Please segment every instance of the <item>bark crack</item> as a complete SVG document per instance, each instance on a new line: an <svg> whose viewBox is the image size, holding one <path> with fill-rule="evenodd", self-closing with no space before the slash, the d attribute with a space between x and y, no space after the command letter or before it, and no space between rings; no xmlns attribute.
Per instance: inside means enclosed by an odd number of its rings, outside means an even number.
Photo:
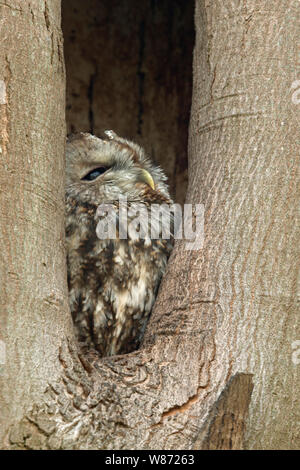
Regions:
<svg viewBox="0 0 300 470"><path fill-rule="evenodd" d="M49 10L48 5L46 0L45 3L44 16L46 25L48 32L50 29L50 25Z"/></svg>
<svg viewBox="0 0 300 470"><path fill-rule="evenodd" d="M20 8L13 7L12 5L2 2L0 2L0 7L3 6L8 8L13 11L23 12L21 11L24 11Z"/></svg>
<svg viewBox="0 0 300 470"><path fill-rule="evenodd" d="M163 413L160 420L159 424L167 417L172 416L178 413L183 413L189 410L198 400L201 389L206 388L204 387L198 387L197 392L187 400L184 404L180 405L176 405Z"/></svg>

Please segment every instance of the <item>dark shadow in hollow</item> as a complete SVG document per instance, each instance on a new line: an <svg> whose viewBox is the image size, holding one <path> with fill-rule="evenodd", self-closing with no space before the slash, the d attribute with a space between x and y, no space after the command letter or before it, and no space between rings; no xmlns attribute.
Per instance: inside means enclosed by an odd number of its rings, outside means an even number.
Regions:
<svg viewBox="0 0 300 470"><path fill-rule="evenodd" d="M155 162L159 163L167 173L172 195L177 202L183 203L187 184L187 147L188 129L192 90L192 55L194 43L194 2L190 0L85 0L62 0L62 11L67 79L67 118L68 132L86 131L101 136L104 129L112 129L122 136L134 140L143 146Z"/></svg>

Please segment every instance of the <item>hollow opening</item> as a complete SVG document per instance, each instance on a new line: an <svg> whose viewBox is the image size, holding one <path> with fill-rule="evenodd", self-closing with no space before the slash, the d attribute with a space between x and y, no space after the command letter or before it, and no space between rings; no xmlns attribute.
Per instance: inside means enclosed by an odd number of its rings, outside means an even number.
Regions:
<svg viewBox="0 0 300 470"><path fill-rule="evenodd" d="M194 42L194 2L189 0L86 0L62 0L62 24L64 36L65 57L67 80L67 108L66 112L68 132L90 132L101 137L105 129L113 129L119 135L135 141L144 147L153 160L162 166L168 176L171 194L176 202L183 203L187 185L187 142L192 90L192 54Z"/></svg>

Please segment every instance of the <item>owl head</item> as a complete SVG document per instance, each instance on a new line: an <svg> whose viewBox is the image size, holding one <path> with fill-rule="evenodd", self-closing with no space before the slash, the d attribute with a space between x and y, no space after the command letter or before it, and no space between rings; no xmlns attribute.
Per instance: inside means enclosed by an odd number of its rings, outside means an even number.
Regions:
<svg viewBox="0 0 300 470"><path fill-rule="evenodd" d="M170 198L166 181L166 177L161 169L153 164L147 157L143 149L138 145L120 137L112 131L106 131L106 139L99 138L87 133L81 133L72 135L68 138L66 150L66 179L67 193L71 196L80 196L80 200L98 204L117 200L121 196L126 196L128 201L141 201L146 198L155 202L159 199L170 202Z"/></svg>

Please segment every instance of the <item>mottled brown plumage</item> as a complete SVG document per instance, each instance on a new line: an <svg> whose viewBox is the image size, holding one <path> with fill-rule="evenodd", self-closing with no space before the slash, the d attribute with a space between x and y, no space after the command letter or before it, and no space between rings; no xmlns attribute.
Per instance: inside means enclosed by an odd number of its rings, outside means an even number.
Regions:
<svg viewBox="0 0 300 470"><path fill-rule="evenodd" d="M162 170L152 164L138 145L121 138L109 130L107 140L103 140L89 134L78 134L70 137L67 144L66 173L67 177L66 194L66 233L68 264L68 277L70 306L78 339L84 346L95 349L103 356L130 352L138 347L142 338L172 246L171 236L162 238L161 229L168 230L168 220L154 220L160 234L158 239L138 239L129 231L129 239L99 239L96 232L97 225L103 218L98 208L102 204L110 204L112 213L118 212L120 196L126 197L126 206L129 210L128 221L131 222L131 212L138 206L144 208L150 214L151 204L169 205L171 202Z"/></svg>

